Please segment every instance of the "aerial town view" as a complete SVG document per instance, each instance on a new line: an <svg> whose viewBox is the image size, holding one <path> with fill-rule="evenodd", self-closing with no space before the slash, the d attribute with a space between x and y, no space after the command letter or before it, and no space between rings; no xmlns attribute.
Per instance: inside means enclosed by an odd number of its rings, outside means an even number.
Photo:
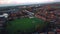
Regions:
<svg viewBox="0 0 60 34"><path fill-rule="evenodd" d="M57 3L41 4L35 4L27 5L13 6L4 7L0 7L0 34L60 34L60 3L57 2Z"/></svg>

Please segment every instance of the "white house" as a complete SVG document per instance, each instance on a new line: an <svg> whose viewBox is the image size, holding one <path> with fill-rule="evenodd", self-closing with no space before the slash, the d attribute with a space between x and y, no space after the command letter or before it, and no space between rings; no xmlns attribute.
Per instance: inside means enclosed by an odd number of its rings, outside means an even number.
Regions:
<svg viewBox="0 0 60 34"><path fill-rule="evenodd" d="M6 18L9 16L7 15L9 14L5 13L2 15Z"/></svg>
<svg viewBox="0 0 60 34"><path fill-rule="evenodd" d="M7 18L8 16L8 14L6 13L2 13L4 14L0 15L0 17L4 17Z"/></svg>

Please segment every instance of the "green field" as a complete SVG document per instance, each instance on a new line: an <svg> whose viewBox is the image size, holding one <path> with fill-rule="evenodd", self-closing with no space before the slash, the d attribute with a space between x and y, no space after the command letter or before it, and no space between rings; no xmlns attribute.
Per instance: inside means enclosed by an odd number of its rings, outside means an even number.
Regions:
<svg viewBox="0 0 60 34"><path fill-rule="evenodd" d="M7 25L7 29L9 32L11 34L15 32L15 34L16 34L18 30L21 32L34 32L39 26L41 30L45 25L47 25L47 23L45 23L42 19L34 18L19 18L21 19L16 19L12 21L10 21Z"/></svg>

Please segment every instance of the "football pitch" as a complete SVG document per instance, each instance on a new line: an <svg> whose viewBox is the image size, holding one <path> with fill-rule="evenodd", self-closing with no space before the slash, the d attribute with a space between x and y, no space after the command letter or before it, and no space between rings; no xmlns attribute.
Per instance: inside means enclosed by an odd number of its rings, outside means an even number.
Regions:
<svg viewBox="0 0 60 34"><path fill-rule="evenodd" d="M38 28L43 29L44 26L48 24L41 19L39 19L35 17L36 18L24 18L16 19L12 21L10 21L7 25L7 30L12 34L13 33L17 34L18 31L23 32L33 32Z"/></svg>

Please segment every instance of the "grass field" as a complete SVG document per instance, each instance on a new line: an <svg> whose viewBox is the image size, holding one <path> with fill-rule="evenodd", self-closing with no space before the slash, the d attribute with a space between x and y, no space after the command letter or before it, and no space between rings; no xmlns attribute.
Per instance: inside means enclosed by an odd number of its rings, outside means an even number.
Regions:
<svg viewBox="0 0 60 34"><path fill-rule="evenodd" d="M39 26L41 30L43 27L44 26L48 23L43 23L45 22L41 19L35 18L19 18L21 19L16 19L12 21L10 21L7 25L7 29L11 34L15 32L15 33L19 30L21 32L34 32Z"/></svg>

